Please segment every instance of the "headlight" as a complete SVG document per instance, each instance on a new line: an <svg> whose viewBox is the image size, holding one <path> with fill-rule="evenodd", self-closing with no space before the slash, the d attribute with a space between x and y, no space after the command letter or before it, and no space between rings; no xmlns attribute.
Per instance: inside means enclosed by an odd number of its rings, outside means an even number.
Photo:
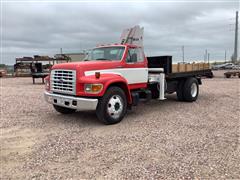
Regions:
<svg viewBox="0 0 240 180"><path fill-rule="evenodd" d="M86 93L89 93L96 94L102 91L103 87L103 85L101 84L85 84L84 89Z"/></svg>

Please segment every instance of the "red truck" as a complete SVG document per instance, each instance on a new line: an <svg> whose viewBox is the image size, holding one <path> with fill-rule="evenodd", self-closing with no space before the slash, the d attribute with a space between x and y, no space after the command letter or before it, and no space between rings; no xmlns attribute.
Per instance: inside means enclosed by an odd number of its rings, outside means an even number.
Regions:
<svg viewBox="0 0 240 180"><path fill-rule="evenodd" d="M131 109L132 106L136 106L142 101L147 101L154 99L164 100L166 92L170 94L176 92L179 101L193 102L198 98L199 88L202 76L209 76L212 74L210 69L172 73L172 60L171 56L165 56L145 57L144 53L142 48L136 45L128 44L114 44L102 46L95 48L91 51L83 62L57 64L53 66L50 74L46 79L46 86L45 97L46 101L52 104L56 111L65 114L73 113L78 110L96 110L96 115L104 124L112 124L120 122L124 117L128 109Z"/></svg>

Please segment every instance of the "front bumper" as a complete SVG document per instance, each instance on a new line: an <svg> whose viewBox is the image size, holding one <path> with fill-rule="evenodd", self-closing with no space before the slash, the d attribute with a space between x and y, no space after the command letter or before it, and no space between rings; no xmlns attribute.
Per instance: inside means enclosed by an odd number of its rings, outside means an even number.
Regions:
<svg viewBox="0 0 240 180"><path fill-rule="evenodd" d="M57 94L50 93L45 91L44 95L45 99L48 103L64 107L79 110L96 110L96 108L98 103L98 99L84 98L69 96Z"/></svg>

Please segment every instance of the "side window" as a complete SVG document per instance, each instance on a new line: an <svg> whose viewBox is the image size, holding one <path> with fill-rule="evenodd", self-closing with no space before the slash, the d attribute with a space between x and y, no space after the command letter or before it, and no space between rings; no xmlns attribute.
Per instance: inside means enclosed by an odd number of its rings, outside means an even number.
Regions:
<svg viewBox="0 0 240 180"><path fill-rule="evenodd" d="M144 57L141 49L139 48L130 48L128 51L128 53L126 61L128 63L133 63L142 62L144 61Z"/></svg>
<svg viewBox="0 0 240 180"><path fill-rule="evenodd" d="M138 62L143 62L144 60L144 56L143 52L141 48L137 48L137 50Z"/></svg>
<svg viewBox="0 0 240 180"><path fill-rule="evenodd" d="M128 52L126 60L127 63L132 63L131 57L132 51L131 53L131 49L129 49Z"/></svg>

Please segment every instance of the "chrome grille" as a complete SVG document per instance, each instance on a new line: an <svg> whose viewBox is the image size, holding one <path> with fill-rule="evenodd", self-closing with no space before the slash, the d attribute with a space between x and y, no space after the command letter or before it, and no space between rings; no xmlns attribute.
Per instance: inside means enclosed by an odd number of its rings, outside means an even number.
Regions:
<svg viewBox="0 0 240 180"><path fill-rule="evenodd" d="M56 69L51 71L51 84L50 86L52 91L54 92L66 94L75 94L76 84L75 86L76 78L76 71L72 70L71 70Z"/></svg>

